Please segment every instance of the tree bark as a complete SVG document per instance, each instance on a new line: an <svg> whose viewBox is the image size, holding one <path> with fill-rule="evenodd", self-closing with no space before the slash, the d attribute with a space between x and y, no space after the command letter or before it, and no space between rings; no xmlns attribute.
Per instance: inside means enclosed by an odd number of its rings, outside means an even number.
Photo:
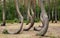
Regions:
<svg viewBox="0 0 60 38"><path fill-rule="evenodd" d="M46 33L48 29L49 23L48 17L45 10L42 0L40 0L40 1L41 13L40 17L42 24L42 28L40 29L38 34L36 35L44 36ZM34 29L39 30L37 28Z"/></svg>
<svg viewBox="0 0 60 38"><path fill-rule="evenodd" d="M34 23L34 13L32 7L30 5L31 4L31 0L29 1L28 2L28 9L27 14L28 12L28 17L30 20L30 26L28 23L29 27L24 29L24 31L27 31L33 27ZM30 7L31 7L31 11L32 15L30 13Z"/></svg>
<svg viewBox="0 0 60 38"><path fill-rule="evenodd" d="M47 0L48 4L48 16L50 22L50 17L51 19L50 14L50 0Z"/></svg>
<svg viewBox="0 0 60 38"><path fill-rule="evenodd" d="M54 4L55 12L55 23L57 23L57 0L54 0Z"/></svg>
<svg viewBox="0 0 60 38"><path fill-rule="evenodd" d="M3 24L1 24L1 26L5 26L6 21L5 20L5 5L6 7L5 3L6 5L6 0L3 0L2 3L2 10L3 20Z"/></svg>
<svg viewBox="0 0 60 38"><path fill-rule="evenodd" d="M54 21L54 8L52 8L52 24Z"/></svg>
<svg viewBox="0 0 60 38"><path fill-rule="evenodd" d="M17 11L17 13L19 17L19 22L21 19L21 24L19 30L18 28L16 32L12 32L9 30L6 31L10 34L17 34L21 32L23 25L23 17L20 11L19 10L18 0L14 0L16 9ZM14 29L13 28L13 30L14 30Z"/></svg>

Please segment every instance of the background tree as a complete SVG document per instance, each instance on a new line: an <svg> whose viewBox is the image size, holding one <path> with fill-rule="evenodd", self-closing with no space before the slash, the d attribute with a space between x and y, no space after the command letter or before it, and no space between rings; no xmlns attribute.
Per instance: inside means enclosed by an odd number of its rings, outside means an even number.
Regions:
<svg viewBox="0 0 60 38"><path fill-rule="evenodd" d="M50 6L50 0L47 0L48 4L48 15L49 21L51 19L50 14L50 9L51 11Z"/></svg>
<svg viewBox="0 0 60 38"><path fill-rule="evenodd" d="M19 12L19 7L18 0L14 0L15 5L17 13L19 17L19 21L21 21L20 26L20 28L18 29L15 30L17 31L11 31L12 29L9 30L8 28L7 31L9 34L16 34L20 33L23 27L23 17L20 11ZM14 29L13 28L13 30L14 30Z"/></svg>
<svg viewBox="0 0 60 38"><path fill-rule="evenodd" d="M28 0L28 5L27 6L28 8L27 8L27 16L28 18L27 19L28 19L28 22L30 20L30 22L31 24L29 25L29 23L28 23L29 27L24 29L26 31L27 31L33 27L34 24L34 17L35 16L33 11L33 8L32 9L31 2L32 2L31 0ZM30 11L30 10L32 10ZM31 12L31 13L30 13Z"/></svg>
<svg viewBox="0 0 60 38"><path fill-rule="evenodd" d="M5 26L5 21L6 23L5 18L5 9L6 5L5 7L6 3L6 0L2 0L2 10L3 20L3 24L0 26Z"/></svg>
<svg viewBox="0 0 60 38"><path fill-rule="evenodd" d="M57 0L54 0L54 5L55 17L55 23L57 23L57 13L58 15L57 8Z"/></svg>

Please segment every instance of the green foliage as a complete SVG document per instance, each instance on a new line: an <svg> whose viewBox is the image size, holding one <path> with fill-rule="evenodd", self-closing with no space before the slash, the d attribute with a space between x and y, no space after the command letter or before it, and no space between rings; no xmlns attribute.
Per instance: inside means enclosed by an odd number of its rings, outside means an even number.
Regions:
<svg viewBox="0 0 60 38"><path fill-rule="evenodd" d="M18 20L18 16L16 12L16 7L15 9L14 1L12 0L8 0L10 1L6 2L6 20L9 20L6 22L20 22ZM20 5L19 8L24 18L24 22L27 22L27 9L23 6L25 5ZM40 17L40 13L41 11L39 6L38 5L37 3L35 10L36 10L36 15L35 22L37 22L41 19L38 17ZM58 0L58 7L57 5L58 13L58 18L60 21L60 0ZM2 6L0 4L0 21L2 21ZM51 2L51 7L50 7L52 11L53 5L52 7L53 4ZM45 7L47 12L48 12L48 6Z"/></svg>
<svg viewBox="0 0 60 38"><path fill-rule="evenodd" d="M0 20L2 20L2 6L0 4Z"/></svg>
<svg viewBox="0 0 60 38"><path fill-rule="evenodd" d="M9 20L14 20L16 17L16 13L15 6L13 1L9 1L8 3L7 1L6 8L6 19ZM12 5L11 6L11 4L12 4Z"/></svg>
<svg viewBox="0 0 60 38"><path fill-rule="evenodd" d="M35 19L35 22L39 22L40 21L39 17L38 19Z"/></svg>

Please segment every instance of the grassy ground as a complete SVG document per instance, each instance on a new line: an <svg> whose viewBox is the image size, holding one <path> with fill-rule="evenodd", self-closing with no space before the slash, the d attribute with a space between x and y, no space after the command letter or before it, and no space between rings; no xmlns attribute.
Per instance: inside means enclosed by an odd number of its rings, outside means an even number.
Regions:
<svg viewBox="0 0 60 38"><path fill-rule="evenodd" d="M15 28L19 28L19 25L21 24L15 23L7 23L5 27L1 27L0 25L0 38L60 38L60 22L56 23L49 23L49 26L48 31L45 36L41 37L43 36L36 36L36 35L38 31L34 31L32 27L29 31L22 31L21 34L2 34L3 29L5 28L9 29L10 28L14 29ZM35 23L34 26L43 25L40 23ZM24 23L24 27L22 28L25 28L29 26Z"/></svg>

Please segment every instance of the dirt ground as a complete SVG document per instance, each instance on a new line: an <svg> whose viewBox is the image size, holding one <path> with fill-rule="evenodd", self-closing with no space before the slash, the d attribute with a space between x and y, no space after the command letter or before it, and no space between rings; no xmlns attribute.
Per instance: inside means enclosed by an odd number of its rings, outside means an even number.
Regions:
<svg viewBox="0 0 60 38"><path fill-rule="evenodd" d="M0 26L0 38L60 38L60 22L56 23L49 23L49 27L47 32L45 36L41 37L43 36L37 36L35 35L39 32L38 31L34 31L32 27L29 31L23 31L19 34L2 34L2 32L4 28L9 29L10 28L14 29L17 28L18 29L20 24L16 23L7 23L5 27ZM42 25L41 24L41 23L35 23L34 26ZM28 25L27 25L24 23L23 29L24 28L27 26L28 28Z"/></svg>

